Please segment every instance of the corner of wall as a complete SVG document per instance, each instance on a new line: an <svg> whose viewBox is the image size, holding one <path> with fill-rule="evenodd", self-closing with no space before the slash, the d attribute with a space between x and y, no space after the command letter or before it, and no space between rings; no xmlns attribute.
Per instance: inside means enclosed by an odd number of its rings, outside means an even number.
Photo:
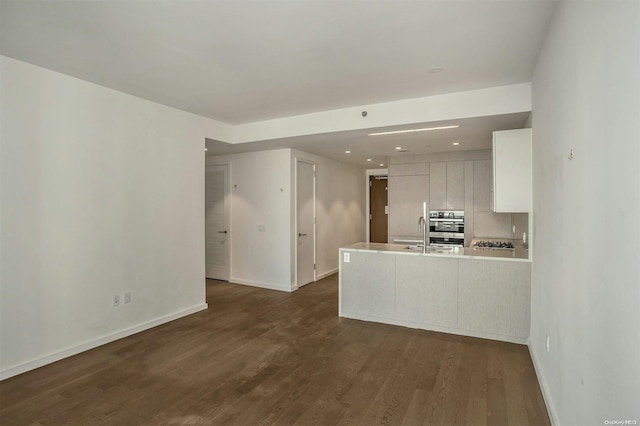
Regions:
<svg viewBox="0 0 640 426"><path fill-rule="evenodd" d="M549 389L537 356L532 344L531 338L529 338L527 344L534 368L541 390L546 407L549 414L552 425L559 425L558 417L556 411L553 401L549 392Z"/></svg>

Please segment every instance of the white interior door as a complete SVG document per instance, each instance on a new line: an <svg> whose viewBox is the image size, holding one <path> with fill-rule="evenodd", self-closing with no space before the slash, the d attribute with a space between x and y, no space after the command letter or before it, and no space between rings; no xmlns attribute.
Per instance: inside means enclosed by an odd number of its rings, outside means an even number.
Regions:
<svg viewBox="0 0 640 426"><path fill-rule="evenodd" d="M230 212L229 203L229 165L221 165L207 166L205 176L205 234L206 277L209 278L228 281L230 276L230 266L229 221Z"/></svg>
<svg viewBox="0 0 640 426"><path fill-rule="evenodd" d="M296 266L296 274L297 286L300 287L309 283L315 281L315 165L298 160L296 163L296 229L297 233Z"/></svg>

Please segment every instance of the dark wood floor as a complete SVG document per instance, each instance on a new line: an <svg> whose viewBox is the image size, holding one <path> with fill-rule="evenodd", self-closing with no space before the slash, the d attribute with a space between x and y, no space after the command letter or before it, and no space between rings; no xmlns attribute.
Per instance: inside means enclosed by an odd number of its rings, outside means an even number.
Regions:
<svg viewBox="0 0 640 426"><path fill-rule="evenodd" d="M337 274L291 294L213 281L207 282L207 310L4 381L0 383L0 425L56 424L84 425L103 424L130 425L183 424L261 425L272 424L408 424L475 424L550 424L526 346L337 318Z"/></svg>

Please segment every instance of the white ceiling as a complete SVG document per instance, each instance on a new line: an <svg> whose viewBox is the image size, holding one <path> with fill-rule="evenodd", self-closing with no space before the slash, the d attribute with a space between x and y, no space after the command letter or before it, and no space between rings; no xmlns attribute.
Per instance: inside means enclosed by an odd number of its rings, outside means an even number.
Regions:
<svg viewBox="0 0 640 426"><path fill-rule="evenodd" d="M235 124L354 106L504 85L530 81L555 2L542 0L482 1L191 1L2 1L0 5L0 53L8 56L180 109ZM324 151L337 140L330 135L303 138L303 142ZM441 73L429 73L431 67L442 67ZM353 152L365 143L360 138Z"/></svg>
<svg viewBox="0 0 640 426"><path fill-rule="evenodd" d="M416 124L409 126L397 126L384 128L347 131L238 144L233 144L207 139L206 144L208 155L230 154L284 148L293 148L363 168L379 168L381 163L386 167L390 156L414 155L463 150L492 149L492 132L498 130L507 130L525 127L530 112L520 113ZM367 136L373 132L423 128L450 125L459 125L459 128L379 136ZM403 153L396 152L396 146L408 150ZM453 142L459 142L458 146L452 146ZM344 152L350 150L350 155ZM369 157L372 161L368 162Z"/></svg>

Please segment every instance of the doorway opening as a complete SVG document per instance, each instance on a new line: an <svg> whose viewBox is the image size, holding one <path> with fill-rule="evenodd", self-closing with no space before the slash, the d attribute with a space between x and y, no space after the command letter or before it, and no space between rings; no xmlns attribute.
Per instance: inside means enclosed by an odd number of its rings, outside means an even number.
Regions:
<svg viewBox="0 0 640 426"><path fill-rule="evenodd" d="M369 242L382 243L388 243L388 179L387 175L369 175L369 203L368 207L369 213Z"/></svg>
<svg viewBox="0 0 640 426"><path fill-rule="evenodd" d="M295 179L296 183L296 217L295 221L296 235L295 254L296 252L296 285L299 288L316 280L316 232L315 225L316 211L315 200L316 196L315 191L315 172L316 168L314 163L296 159Z"/></svg>
<svg viewBox="0 0 640 426"><path fill-rule="evenodd" d="M206 278L229 281L230 277L230 229L229 225L230 211L230 180L228 163L218 165L207 165L205 171L205 248Z"/></svg>

